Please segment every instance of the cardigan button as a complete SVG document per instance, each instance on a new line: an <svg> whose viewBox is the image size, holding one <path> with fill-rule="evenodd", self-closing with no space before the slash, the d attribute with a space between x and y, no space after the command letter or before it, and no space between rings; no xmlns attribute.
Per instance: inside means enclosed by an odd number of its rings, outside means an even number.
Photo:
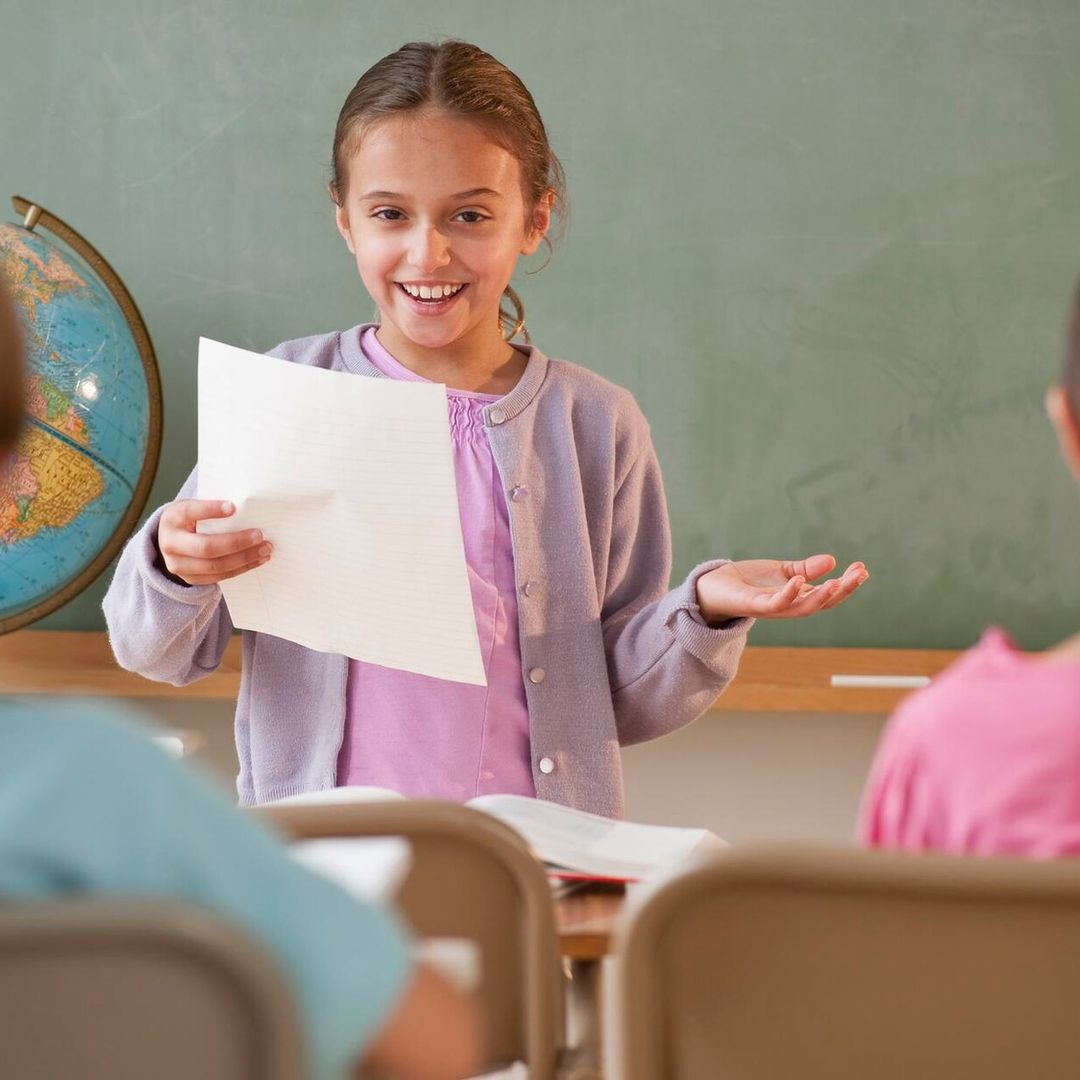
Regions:
<svg viewBox="0 0 1080 1080"><path fill-rule="evenodd" d="M524 500L527 495L527 491L524 487L516 486L510 491L510 499L514 502L520 502Z"/></svg>
<svg viewBox="0 0 1080 1080"><path fill-rule="evenodd" d="M533 597L539 590L539 583L531 580L525 582L521 587L521 591L525 597Z"/></svg>
<svg viewBox="0 0 1080 1080"><path fill-rule="evenodd" d="M554 760L548 757L542 757L539 762L539 769L543 774L548 775L554 771L555 765Z"/></svg>
<svg viewBox="0 0 1080 1080"><path fill-rule="evenodd" d="M546 675L545 669L538 667L529 670L529 679L531 683L536 684L542 683Z"/></svg>
<svg viewBox="0 0 1080 1080"><path fill-rule="evenodd" d="M504 411L498 407L492 407L487 414L490 422L495 425L499 425L505 422L506 418Z"/></svg>

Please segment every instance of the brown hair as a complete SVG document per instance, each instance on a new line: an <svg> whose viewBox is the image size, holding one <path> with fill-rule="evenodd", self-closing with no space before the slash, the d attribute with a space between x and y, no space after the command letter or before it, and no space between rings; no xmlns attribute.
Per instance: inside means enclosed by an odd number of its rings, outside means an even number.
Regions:
<svg viewBox="0 0 1080 1080"><path fill-rule="evenodd" d="M1080 283L1074 290L1073 297L1067 322L1062 382L1073 417L1080 423Z"/></svg>
<svg viewBox="0 0 1080 1080"><path fill-rule="evenodd" d="M348 95L338 117L333 144L333 177L329 188L336 204L343 204L347 179L347 159L356 151L365 131L377 122L392 115L432 108L482 123L496 143L513 155L520 165L524 198L531 214L547 192L554 192L553 208L565 222L565 178L562 166L550 147L546 130L533 98L519 78L498 60L474 45L454 39L439 43L411 42L381 59L363 74ZM509 284L504 293L514 310L499 310L500 325L508 342L521 333L528 342L523 303Z"/></svg>
<svg viewBox="0 0 1080 1080"><path fill-rule="evenodd" d="M0 472L3 468L3 459L6 453L14 444L21 428L24 402L23 377L22 340L13 310L3 287L0 282Z"/></svg>

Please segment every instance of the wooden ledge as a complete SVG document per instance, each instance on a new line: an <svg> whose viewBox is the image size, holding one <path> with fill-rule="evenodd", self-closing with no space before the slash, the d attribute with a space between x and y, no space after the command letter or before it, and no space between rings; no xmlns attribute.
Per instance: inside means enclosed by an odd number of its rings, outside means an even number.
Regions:
<svg viewBox="0 0 1080 1080"><path fill-rule="evenodd" d="M183 688L148 680L122 669L115 663L105 632L42 631L24 630L0 637L0 694L98 695L125 698L236 699L239 687L241 658L239 637L232 639L218 670L195 684Z"/></svg>
<svg viewBox="0 0 1080 1080"><path fill-rule="evenodd" d="M908 690L859 687L841 688L830 686L831 675L936 675L959 654L950 651L841 648L747 647L741 662L738 677L714 705L713 710L818 712L837 713L889 713ZM241 658L239 637L232 639L219 670L189 687L177 687L147 680L116 666L104 632L23 631L0 637L0 694L100 695L127 698L139 697L236 700L239 688Z"/></svg>
<svg viewBox="0 0 1080 1080"><path fill-rule="evenodd" d="M961 655L955 651L931 650L844 648L746 647L737 677L713 706L714 710L888 714L912 690L869 687L835 687L830 684L833 675L875 676L935 676Z"/></svg>

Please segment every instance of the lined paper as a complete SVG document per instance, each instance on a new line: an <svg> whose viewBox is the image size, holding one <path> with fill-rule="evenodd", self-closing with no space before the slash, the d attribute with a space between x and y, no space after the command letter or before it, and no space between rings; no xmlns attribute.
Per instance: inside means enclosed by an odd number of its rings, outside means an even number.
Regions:
<svg viewBox="0 0 1080 1080"><path fill-rule="evenodd" d="M230 518L200 522L200 533L259 528L274 547L269 563L220 584L234 625L285 638L310 648L433 677L484 686L485 682L460 526L445 388L438 384L368 378L291 363L199 338L198 498L230 500L237 508Z"/></svg>

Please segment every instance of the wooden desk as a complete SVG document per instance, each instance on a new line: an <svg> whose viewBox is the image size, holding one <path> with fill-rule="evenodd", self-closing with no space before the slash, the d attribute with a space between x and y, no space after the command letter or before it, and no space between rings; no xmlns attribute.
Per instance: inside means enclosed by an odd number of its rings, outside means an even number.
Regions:
<svg viewBox="0 0 1080 1080"><path fill-rule="evenodd" d="M605 888L598 890L583 890L555 900L556 921L561 953L568 968L569 980L567 986L568 1051L563 1065L565 1073L579 1080L597 1080L604 1075L602 1021L604 1013L603 960L612 953L613 932L626 904L626 893Z"/></svg>
<svg viewBox="0 0 1080 1080"><path fill-rule="evenodd" d="M562 957L574 961L599 961L611 953L613 931L626 903L625 892L605 889L592 892L586 889L555 900L556 920Z"/></svg>
<svg viewBox="0 0 1080 1080"><path fill-rule="evenodd" d="M749 647L745 650L737 678L712 707L716 710L821 712L828 713L889 713L908 691L892 689L836 688L830 685L831 674L936 675L958 655L953 651L841 648ZM0 637L0 693L104 695L119 697L174 697L235 700L239 689L241 661L239 638L231 641L219 670L188 687L177 687L147 680L119 668L113 660L104 632L23 631Z"/></svg>

